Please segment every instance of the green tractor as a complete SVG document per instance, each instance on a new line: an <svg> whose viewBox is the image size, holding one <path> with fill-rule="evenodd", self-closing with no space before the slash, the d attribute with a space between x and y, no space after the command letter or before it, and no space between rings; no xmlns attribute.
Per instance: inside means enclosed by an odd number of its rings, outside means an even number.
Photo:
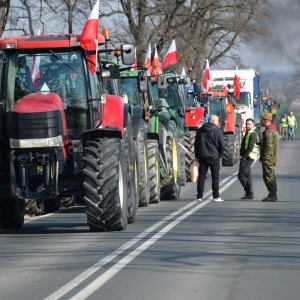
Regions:
<svg viewBox="0 0 300 300"><path fill-rule="evenodd" d="M134 101L135 97L130 97L131 101L126 93L122 93L121 88L120 65L118 65L116 61L107 59L101 58L102 69L108 73L105 82L105 86L106 92L112 95L117 95L122 96L124 103L129 106L129 111L132 121L132 135L136 143L137 153L137 168L136 173L138 177L138 206L143 207L148 206L150 198L150 188L149 165L148 145L147 136L146 119L145 121L146 112L142 103Z"/></svg>
<svg viewBox="0 0 300 300"><path fill-rule="evenodd" d="M147 130L149 161L150 195L150 203L156 203L163 199L167 200L179 198L182 184L181 177L181 164L184 164L184 156L179 144L185 133L184 126L185 121L183 101L179 92L178 80L177 75L173 72L162 74L158 76L151 76L149 72L145 70L131 71L131 70L121 72L121 93L127 97L129 104L143 106L146 111Z"/></svg>

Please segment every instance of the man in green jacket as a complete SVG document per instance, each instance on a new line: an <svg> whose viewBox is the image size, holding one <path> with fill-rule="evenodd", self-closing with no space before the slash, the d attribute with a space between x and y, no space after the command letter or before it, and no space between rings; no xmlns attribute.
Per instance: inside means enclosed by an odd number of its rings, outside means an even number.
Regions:
<svg viewBox="0 0 300 300"><path fill-rule="evenodd" d="M265 129L262 135L262 138L260 146L260 161L262 162L263 178L265 184L270 194L265 198L262 201L272 202L277 200L277 184L275 174L275 167L278 162L279 156L279 135L278 130L275 124L272 124L272 113L267 113L262 117L261 124Z"/></svg>

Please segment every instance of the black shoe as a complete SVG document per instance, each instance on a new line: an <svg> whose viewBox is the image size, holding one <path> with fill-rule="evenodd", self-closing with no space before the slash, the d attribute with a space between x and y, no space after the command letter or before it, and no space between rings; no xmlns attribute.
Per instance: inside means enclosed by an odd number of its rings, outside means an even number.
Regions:
<svg viewBox="0 0 300 300"><path fill-rule="evenodd" d="M253 196L249 195L246 194L246 195L241 198L241 200L244 200L249 199L250 200L254 198Z"/></svg>

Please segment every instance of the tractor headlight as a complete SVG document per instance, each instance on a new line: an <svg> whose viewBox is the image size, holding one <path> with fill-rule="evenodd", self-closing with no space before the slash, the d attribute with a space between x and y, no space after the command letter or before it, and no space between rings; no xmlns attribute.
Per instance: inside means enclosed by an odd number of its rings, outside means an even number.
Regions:
<svg viewBox="0 0 300 300"><path fill-rule="evenodd" d="M58 147L63 145L63 141L62 136L59 136L55 137L48 138L34 139L10 139L10 144L11 148L32 148L51 147Z"/></svg>

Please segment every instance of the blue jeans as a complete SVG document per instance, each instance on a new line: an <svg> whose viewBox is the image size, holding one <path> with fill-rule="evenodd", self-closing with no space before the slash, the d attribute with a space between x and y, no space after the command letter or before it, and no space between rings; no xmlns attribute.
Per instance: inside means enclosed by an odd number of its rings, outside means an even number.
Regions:
<svg viewBox="0 0 300 300"><path fill-rule="evenodd" d="M293 142L294 138L294 126L288 126L288 140L290 140L290 138Z"/></svg>

